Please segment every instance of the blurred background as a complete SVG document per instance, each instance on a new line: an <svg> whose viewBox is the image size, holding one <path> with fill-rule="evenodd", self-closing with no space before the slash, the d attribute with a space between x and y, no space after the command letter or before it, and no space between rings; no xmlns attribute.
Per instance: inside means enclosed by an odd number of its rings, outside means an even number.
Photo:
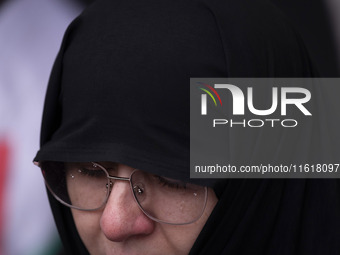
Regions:
<svg viewBox="0 0 340 255"><path fill-rule="evenodd" d="M51 68L60 45L64 31L73 18L79 14L88 2L77 0L0 0L0 255L48 255L59 254L60 248L60 243L48 202L43 180L39 168L33 165L32 161L39 146L39 133L45 92Z"/></svg>
<svg viewBox="0 0 340 255"><path fill-rule="evenodd" d="M62 254L61 246L49 206L42 177L38 168L33 165L32 161L39 146L39 133L44 97L49 76L53 63L61 42L63 34L68 25L92 0L0 0L0 255L51 255ZM319 71L321 77L339 77L340 71L340 0L270 0L284 12L301 35L311 56L312 60Z"/></svg>

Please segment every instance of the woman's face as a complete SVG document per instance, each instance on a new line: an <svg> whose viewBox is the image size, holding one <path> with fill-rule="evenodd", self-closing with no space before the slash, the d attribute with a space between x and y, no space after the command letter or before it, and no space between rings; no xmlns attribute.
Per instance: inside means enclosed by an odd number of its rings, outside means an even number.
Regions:
<svg viewBox="0 0 340 255"><path fill-rule="evenodd" d="M115 183L109 198L105 206L101 210L93 211L83 211L72 209L73 218L81 238L89 252L94 255L109 255L113 254L118 255L164 255L181 255L188 254L195 241L217 202L217 199L212 189L209 189L207 203L204 213L199 219L193 223L185 225L172 225L155 222L146 216L137 205L132 194L129 182L121 181ZM118 171L120 177L129 177L134 169L126 165L118 164Z"/></svg>

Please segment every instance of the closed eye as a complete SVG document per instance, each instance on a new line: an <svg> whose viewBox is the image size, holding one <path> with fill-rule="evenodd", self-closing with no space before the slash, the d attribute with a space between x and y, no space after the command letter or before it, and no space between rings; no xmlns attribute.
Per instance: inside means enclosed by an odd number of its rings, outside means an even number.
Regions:
<svg viewBox="0 0 340 255"><path fill-rule="evenodd" d="M159 176L155 176L160 184L163 186L164 186L175 189L186 189L186 183L181 181L171 179L164 177Z"/></svg>

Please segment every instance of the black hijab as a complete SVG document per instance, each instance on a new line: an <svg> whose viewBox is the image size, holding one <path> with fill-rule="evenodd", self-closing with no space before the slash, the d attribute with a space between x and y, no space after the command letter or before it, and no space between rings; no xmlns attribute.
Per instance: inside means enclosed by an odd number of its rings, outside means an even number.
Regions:
<svg viewBox="0 0 340 255"><path fill-rule="evenodd" d="M148 0L144 1L130 0L97 0L69 26L53 68L46 97L41 134L41 148L34 160L75 161L110 161L122 163L157 174L184 180L189 180L189 77L304 77L314 75L307 55L299 38L279 11L265 0ZM339 254L339 189L335 180L289 180L236 179L215 181L199 180L214 188L220 200L189 254ZM67 254L88 254L78 235L69 209L61 205L50 196L51 207Z"/></svg>

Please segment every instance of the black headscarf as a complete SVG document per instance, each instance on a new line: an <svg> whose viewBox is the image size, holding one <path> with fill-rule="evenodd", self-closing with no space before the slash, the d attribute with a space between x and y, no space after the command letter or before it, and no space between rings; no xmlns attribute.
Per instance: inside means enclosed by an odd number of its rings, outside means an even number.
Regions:
<svg viewBox="0 0 340 255"><path fill-rule="evenodd" d="M109 161L118 162L156 174L189 181L189 77L304 77L314 75L307 55L299 38L279 11L264 0L98 0L80 15L68 28L52 72L46 97L41 134L41 148L34 160L75 161ZM335 180L260 180L235 179L218 181L199 180L212 187L220 200L192 249L191 254L339 254L339 191ZM78 235L69 209L61 205L50 196L51 207L67 254L88 254Z"/></svg>

